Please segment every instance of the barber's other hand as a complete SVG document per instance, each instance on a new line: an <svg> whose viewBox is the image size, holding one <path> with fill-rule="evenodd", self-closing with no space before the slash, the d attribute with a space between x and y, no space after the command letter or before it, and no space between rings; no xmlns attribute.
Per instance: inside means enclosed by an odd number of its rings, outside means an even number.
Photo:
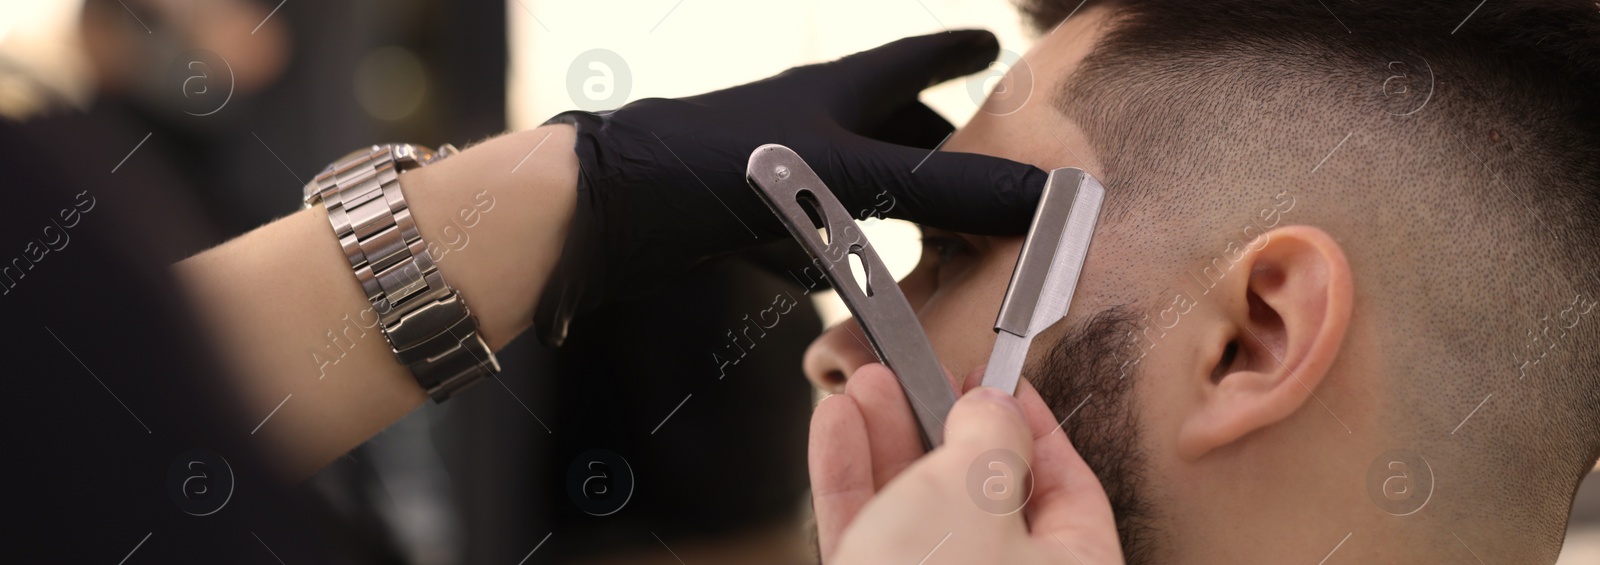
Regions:
<svg viewBox="0 0 1600 565"><path fill-rule="evenodd" d="M566 112L550 121L573 124L578 132L575 147L581 168L574 237L598 236L586 255L603 263L588 268L583 287L586 305L645 294L705 257L787 237L786 231L745 180L749 154L760 145L778 142L795 150L858 218L871 216L903 218L923 224L976 234L1019 234L1025 232L1047 176L1041 169L1003 159L966 153L929 153L953 128L917 99L919 92L934 84L984 69L998 54L998 43L989 32L968 30L908 38L831 62L794 68L765 80L683 99L643 99L606 113Z"/></svg>
<svg viewBox="0 0 1600 565"><path fill-rule="evenodd" d="M1077 454L1036 391L1024 380L1015 399L993 388L972 388L949 413L946 443L919 460L914 419L889 369L877 364L862 367L850 380L845 394L828 397L818 407L812 419L810 463L820 548L824 563L926 562L931 563L1122 563L1122 558L1110 505L1097 478ZM979 499L1001 489L1025 489L1024 470L1012 472L1010 463L995 459L996 448L1014 454L1032 470L1032 493L1022 511L1006 514L989 499L982 508ZM974 491L970 473L984 479Z"/></svg>

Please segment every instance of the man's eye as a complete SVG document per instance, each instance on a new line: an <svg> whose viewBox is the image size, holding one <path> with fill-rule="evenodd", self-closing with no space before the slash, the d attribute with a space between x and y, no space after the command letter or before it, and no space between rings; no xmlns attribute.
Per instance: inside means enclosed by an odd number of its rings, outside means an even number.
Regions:
<svg viewBox="0 0 1600 565"><path fill-rule="evenodd" d="M940 263L946 263L968 254L971 250L970 246L961 238L944 236L931 236L925 235L921 239L925 253L933 253L938 259Z"/></svg>

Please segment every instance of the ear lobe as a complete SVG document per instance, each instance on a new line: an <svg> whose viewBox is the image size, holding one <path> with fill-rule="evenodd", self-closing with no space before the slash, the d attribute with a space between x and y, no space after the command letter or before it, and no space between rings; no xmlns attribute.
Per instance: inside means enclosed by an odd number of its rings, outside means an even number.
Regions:
<svg viewBox="0 0 1600 565"><path fill-rule="evenodd" d="M1179 456L1189 462L1284 419L1314 400L1316 392L1340 351L1353 306L1350 268L1340 246L1325 232L1314 227L1297 225L1275 229L1263 235L1265 243L1247 251L1233 268L1249 275L1223 278L1215 293L1224 322L1217 332L1209 332L1201 349L1214 369L1196 380L1202 398L1199 407L1182 422L1177 443Z"/></svg>

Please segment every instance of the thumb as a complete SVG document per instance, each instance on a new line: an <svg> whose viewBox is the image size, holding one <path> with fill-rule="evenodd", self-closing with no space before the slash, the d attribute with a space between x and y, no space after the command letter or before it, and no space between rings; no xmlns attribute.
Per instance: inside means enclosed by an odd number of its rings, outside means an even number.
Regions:
<svg viewBox="0 0 1600 565"><path fill-rule="evenodd" d="M1071 445L1068 434L1057 429L1051 412L1031 382L1024 380L1018 385L1017 398L1025 413L1034 415L1035 459L1040 472L1036 474L1034 495L1029 502L1028 514L1033 536L1046 546L1063 548L1075 558L1090 563L1120 563L1122 558L1115 518L1107 495L1094 472Z"/></svg>
<svg viewBox="0 0 1600 565"><path fill-rule="evenodd" d="M1033 436L1016 401L1011 396L991 387L976 387L962 397L951 410L947 420L946 443L934 457L954 459L952 467L966 469L965 484L970 498L982 511L999 516L1014 515L1017 520L1022 520L1021 510L1033 493L1031 465L1033 458Z"/></svg>
<svg viewBox="0 0 1600 565"><path fill-rule="evenodd" d="M977 386L965 393L952 408L947 418L946 444L959 450L1001 448L1013 451L1031 461L1033 450L1033 437L1024 417L1021 407L1013 396L993 387Z"/></svg>
<svg viewBox="0 0 1600 565"><path fill-rule="evenodd" d="M1020 235L1026 233L1049 175L1038 167L1002 158L970 153L930 151L863 139L825 161L813 162L818 172L848 209L867 211L872 215L894 217L933 227L978 235Z"/></svg>

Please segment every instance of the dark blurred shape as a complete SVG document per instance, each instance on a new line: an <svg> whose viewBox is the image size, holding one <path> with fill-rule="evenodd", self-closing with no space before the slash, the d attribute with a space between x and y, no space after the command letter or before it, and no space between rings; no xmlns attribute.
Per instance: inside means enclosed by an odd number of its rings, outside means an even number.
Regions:
<svg viewBox="0 0 1600 565"><path fill-rule="evenodd" d="M571 341L560 350L533 349L530 357L501 356L509 367L533 368L531 379L506 378L510 393L493 384L478 387L447 407L461 424L459 435L443 443L453 476L484 474L488 480L462 480L469 527L468 562L515 562L527 556L546 534L552 534L537 554L548 562L604 561L607 556L657 553L660 558L673 559L661 546L734 544L781 529L792 531L796 546L802 538L797 530L806 491L805 451L812 393L798 367L805 348L821 328L816 312L794 284L746 263L730 261L699 268L654 299L616 304L573 330ZM631 497L612 514L596 517L571 499L569 478L575 458L593 449L607 450L624 458L635 481ZM764 333L746 324L778 296L795 305ZM726 366L726 378L713 353L728 357L730 332L747 353L738 364ZM751 558L780 563L794 551L779 540ZM595 467L593 476L615 476L619 469ZM615 487L608 478L590 489ZM525 450L506 449L518 443L531 446ZM516 343L534 343L531 334Z"/></svg>
<svg viewBox="0 0 1600 565"><path fill-rule="evenodd" d="M151 225L159 222L140 188L151 176L124 176L120 187L78 184L74 168L107 171L125 152L89 145L64 159L44 151L7 122L0 122L0 169L15 189L0 208L0 266L11 269L0 276L0 320L4 320L3 363L10 401L0 418L10 462L4 487L8 521L3 550L7 562L183 562L269 563L275 554L298 563L330 563L351 552L338 537L320 537L319 514L297 507L263 471L269 468L249 433L255 415L239 414L203 330L190 317L161 256L172 251ZM190 506L173 495L206 495ZM130 161L116 175L142 170ZM207 455L187 460L197 450Z"/></svg>
<svg viewBox="0 0 1600 565"><path fill-rule="evenodd" d="M674 560L661 544L737 562L772 562L785 552L771 532L796 523L805 490L805 440L811 393L798 369L804 347L820 328L809 301L781 278L737 261L708 265L652 300L617 306L560 351L541 348L528 336L501 352L506 372L445 405L427 405L291 492L263 482L246 433L257 421L236 422L204 334L190 322L163 266L298 209L301 184L329 161L358 146L391 141L468 144L505 129L506 5L499 2L450 3L439 0L289 2L241 0L197 2L86 0L80 26L93 100L59 99L21 123L0 123L0 168L19 193L6 207L0 260L18 276L0 302L9 343L6 375L17 379L26 407L8 411L8 444L22 465L6 499L30 519L3 548L9 558L114 562L160 562L516 563L537 547L541 561L589 561L644 554ZM569 470L578 454L599 447L623 459L636 479L631 498L603 517L585 513L568 497ZM236 491L214 514L196 517L168 499L171 489L200 489L199 483L169 480L181 453L232 469ZM713 358L744 325L780 293L790 293L796 305L721 379ZM38 233L81 193L97 202L69 231L72 243L41 261L12 261L25 244L62 235ZM10 65L5 78L55 85L26 65Z"/></svg>

